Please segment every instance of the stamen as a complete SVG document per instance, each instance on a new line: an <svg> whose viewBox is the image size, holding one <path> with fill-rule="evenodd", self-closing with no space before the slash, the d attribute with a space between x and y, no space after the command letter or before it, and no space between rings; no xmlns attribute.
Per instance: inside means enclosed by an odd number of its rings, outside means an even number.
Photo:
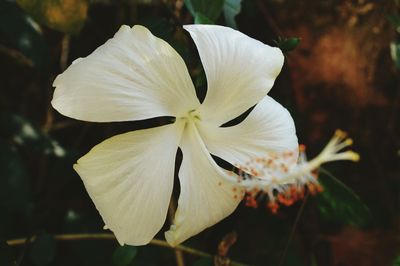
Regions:
<svg viewBox="0 0 400 266"><path fill-rule="evenodd" d="M245 166L235 165L239 170L236 176L227 176L228 180L242 186L246 194L245 199L245 205L254 208L258 207L260 201L266 196L268 197L267 207L275 214L279 208L279 204L289 206L304 197L306 191L313 195L319 193L323 190L317 179L316 171L322 164L333 161L343 160L358 161L360 158L359 154L352 151L339 152L343 149L353 144L353 142L344 131L336 130L335 134L318 156L310 161L306 161L305 146L300 144L298 150L282 152L271 152L260 158L254 158L245 164Z"/></svg>

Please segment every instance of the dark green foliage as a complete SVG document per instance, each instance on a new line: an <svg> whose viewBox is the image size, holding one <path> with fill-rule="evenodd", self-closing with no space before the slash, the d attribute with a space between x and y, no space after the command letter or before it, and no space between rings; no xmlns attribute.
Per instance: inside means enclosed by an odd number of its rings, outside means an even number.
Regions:
<svg viewBox="0 0 400 266"><path fill-rule="evenodd" d="M226 25L233 28L237 28L237 24L235 20L235 17L240 13L241 9L241 4L242 0L225 0L223 8L225 21Z"/></svg>
<svg viewBox="0 0 400 266"><path fill-rule="evenodd" d="M400 44L398 40L399 37L397 36L396 40L393 40L390 44L390 48L391 56L396 68L399 69L400 69ZM397 14L390 14L392 15L388 15L387 18L395 29L398 35L400 32L400 16Z"/></svg>
<svg viewBox="0 0 400 266"><path fill-rule="evenodd" d="M369 224L371 220L371 214L368 208L354 192L325 169L321 169L319 179L325 190L317 197L318 205L318 209L321 216L324 220L335 223L346 224L363 227Z"/></svg>
<svg viewBox="0 0 400 266"><path fill-rule="evenodd" d="M297 48L297 47L300 43L300 39L298 38L293 37L291 38L283 38L279 37L275 42L278 48L279 47L282 51L283 53L287 53L292 51Z"/></svg>
<svg viewBox="0 0 400 266"><path fill-rule="evenodd" d="M394 63L397 69L400 69L400 43L393 41L390 45L391 56Z"/></svg>
<svg viewBox="0 0 400 266"><path fill-rule="evenodd" d="M396 31L400 33L400 16L396 15L392 14L394 15L388 15L387 17L391 24L395 27Z"/></svg>
<svg viewBox="0 0 400 266"><path fill-rule="evenodd" d="M0 139L0 191L0 208L20 215L27 216L32 212L31 197L30 177L25 167L24 162L14 145L6 142Z"/></svg>
<svg viewBox="0 0 400 266"><path fill-rule="evenodd" d="M0 265L8 266L15 265L15 253L13 249L5 242L0 240Z"/></svg>
<svg viewBox="0 0 400 266"><path fill-rule="evenodd" d="M194 22L196 24L214 24L214 23L211 19L199 12L197 12L195 13Z"/></svg>
<svg viewBox="0 0 400 266"><path fill-rule="evenodd" d="M218 24L238 29L264 43L269 43L280 33L299 37L278 39L275 44L286 54L296 50L293 58L301 53L314 58L326 56L326 51L322 49L316 53L303 47L307 45L307 39L296 29L309 27L292 22L285 24L287 19L304 16L291 8L297 1L215 0L185 0L183 8L175 6L174 1L155 1L148 3L143 0L42 0L0 0L0 225L0 266L15 265L14 261L21 260L21 266L153 266L176 265L175 253L171 249L150 245L143 247L121 246L114 240L94 240L56 241L52 234L94 234L111 232L103 229L104 223L86 191L83 183L72 167L79 157L86 153L96 144L111 136L137 129L136 122L106 123L93 123L79 122L59 115L50 105L53 89L51 85L57 75L76 58L86 56L112 36L122 24L140 24L149 28L153 34L168 42L183 58L194 83L200 100L205 98L207 82L197 51L188 33L181 28L186 24ZM367 230L373 225L380 229L398 222L399 210L400 183L393 176L398 176L398 142L392 141L389 145L395 152L383 145L381 153L372 150L373 136L381 142L384 131L398 137L398 128L384 125L367 128L378 120L373 117L385 103L384 99L372 108L364 106L366 112L349 108L345 113L336 111L344 105L331 102L333 95L340 94L341 99L349 98L340 78L328 87L316 80L315 87L308 87L304 98L298 95L300 90L291 63L289 57L270 95L286 107L295 119L299 140L314 148L318 145L322 125L328 129L339 126L355 133L354 140L357 145L364 139L355 137L358 131L366 132L364 142L354 150L361 153L384 155L373 174L380 173L393 179L389 182L368 175L372 167L369 161L363 165L367 172L362 178L375 186L353 182L358 176L353 166L338 164L337 172L362 196L360 197L326 170L321 170L320 179L325 191L314 198L309 197L289 245L288 240L302 202L286 207L282 206L276 215L264 208L267 196L260 194L260 208L251 210L240 204L235 213L182 244L214 255L218 253L218 243L227 232L238 231L238 241L229 249L228 258L254 265L285 265L289 266L326 265L320 262L321 253L315 248L328 231L333 234L350 225ZM398 84L392 81L376 80L376 93L383 92L387 83L392 88L391 101L396 102L391 108L383 111L385 117L391 117L398 125ZM213 259L184 254L185 265L208 266L214 265ZM400 42L392 37L391 53L395 66L400 69ZM8 246L6 240L20 238L34 236L34 242L27 245ZM400 17L396 14L388 16L393 35L400 32ZM381 57L373 60L391 63L388 43ZM345 39L338 39L335 48L338 53L347 48ZM347 123L350 111L365 124ZM319 89L329 91L327 99L316 96ZM271 16L260 11L260 3L265 4ZM335 12L339 12L335 6L329 6L331 1L321 1ZM383 66L375 69L394 75ZM349 177L342 175L343 169L350 169ZM173 194L176 200L179 195L179 186ZM288 244L288 251L283 259L282 252ZM361 22L369 14L362 14L358 18ZM346 63L342 59L340 66L346 71ZM147 121L141 121L139 128L145 128ZM392 264L398 266L400 259L396 258ZM170 226L168 220L161 232ZM324 20L312 21L316 23L328 23ZM163 240L163 234L159 233L156 237ZM351 102L357 102L358 98L350 98ZM385 169L388 165L392 167L389 172ZM362 86L360 94L367 90Z"/></svg>
<svg viewBox="0 0 400 266"><path fill-rule="evenodd" d="M400 256L397 256L394 260L392 266L400 266Z"/></svg>
<svg viewBox="0 0 400 266"><path fill-rule="evenodd" d="M51 155L61 157L65 155L65 151L57 142L53 140L45 133L40 129L37 128L25 118L19 115L11 113L0 112L0 137L1 137L13 143L18 146L23 147L32 151L38 154Z"/></svg>
<svg viewBox="0 0 400 266"><path fill-rule="evenodd" d="M237 28L235 17L240 13L241 9L241 4L242 0L185 0L185 4L189 11L193 15L195 24L214 24L218 20L223 12L226 25L233 28Z"/></svg>
<svg viewBox="0 0 400 266"><path fill-rule="evenodd" d="M209 258L204 258L200 259L194 262L193 266L213 266L214 264L213 260Z"/></svg>
<svg viewBox="0 0 400 266"><path fill-rule="evenodd" d="M48 47L38 24L22 11L15 3L6 1L0 1L0 34L4 35L11 46L21 51L31 62L26 62L38 68L43 69L48 66L49 58L48 59L49 54Z"/></svg>
<svg viewBox="0 0 400 266"><path fill-rule="evenodd" d="M188 9L195 18L197 12L198 13L202 14L202 16L206 17L210 20L215 22L219 17L221 15L224 4L224 0L185 0L185 4Z"/></svg>
<svg viewBox="0 0 400 266"><path fill-rule="evenodd" d="M293 239L289 245L286 255L286 256L282 265L289 266L306 266L306 263L305 265L301 256L300 249L301 251L301 244L295 239ZM279 259L282 260L282 258Z"/></svg>
<svg viewBox="0 0 400 266"><path fill-rule="evenodd" d="M56 242L54 238L50 235L46 233L42 233L37 236L32 245L30 253L30 257L33 263L38 266L42 266L49 265L54 259L56 255Z"/></svg>
<svg viewBox="0 0 400 266"><path fill-rule="evenodd" d="M133 246L123 245L125 246L121 246L117 247L112 256L113 265L116 266L126 266L131 264L131 263L134 259L137 253L137 248Z"/></svg>

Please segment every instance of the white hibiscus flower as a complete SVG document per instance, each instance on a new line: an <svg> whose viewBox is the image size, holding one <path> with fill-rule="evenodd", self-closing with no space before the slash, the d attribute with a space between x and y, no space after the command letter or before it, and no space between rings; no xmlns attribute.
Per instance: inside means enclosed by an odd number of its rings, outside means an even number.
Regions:
<svg viewBox="0 0 400 266"><path fill-rule="evenodd" d="M304 182L304 176L323 162L331 160L325 158L297 167L298 146L294 123L287 110L267 95L283 65L284 57L279 49L264 44L230 28L210 25L189 25L184 27L191 35L197 46L208 81L207 95L203 103L199 103L194 87L183 60L169 44L153 35L144 26L122 26L115 36L88 56L74 61L72 65L54 81L55 90L52 106L62 114L80 120L96 122L131 121L163 116L174 116L177 120L172 124L121 134L106 140L95 147L78 161L74 168L81 177L88 192L108 228L112 230L120 244L141 245L147 244L163 226L166 217L173 186L175 158L178 147L183 151L183 160L179 171L180 195L173 225L165 235L170 245L176 245L223 219L234 211L246 191L257 189L270 194L269 188L281 189L289 183ZM282 160L284 166L267 171L261 170L269 166L262 162L247 172L244 163L265 158L266 154L276 160ZM242 168L244 173L237 175L222 169L213 160L210 153ZM256 105L244 121L233 127L219 127L239 115ZM290 152L291 156L284 157L275 155ZM346 152L346 159L352 157Z"/></svg>

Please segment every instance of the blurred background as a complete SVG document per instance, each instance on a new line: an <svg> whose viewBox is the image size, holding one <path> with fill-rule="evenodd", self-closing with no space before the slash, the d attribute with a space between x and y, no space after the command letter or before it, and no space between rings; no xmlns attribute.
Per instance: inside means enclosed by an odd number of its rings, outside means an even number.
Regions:
<svg viewBox="0 0 400 266"><path fill-rule="evenodd" d="M346 0L186 0L0 0L0 265L115 265L119 266L136 265L229 265L229 259L247 265L325 266L378 265L400 265L400 30L400 1ZM310 159L322 149L337 128L345 130L354 140L354 150L360 153L361 161L357 163L341 162L326 165L318 174L325 191L317 195L311 195L289 207L281 206L275 215L261 204L256 210L241 204L231 216L187 241L183 245L206 253L175 251L155 243L142 247L120 247L115 239L63 240L55 235L105 233L101 219L85 190L80 178L72 169L72 164L92 147L108 137L131 130L159 125L164 119L122 123L91 123L78 121L61 116L49 105L53 92L52 82L74 59L86 56L114 35L121 25L143 24L156 35L171 44L185 60L200 98L204 97L207 85L199 57L193 42L181 26L193 23L219 24L235 28L252 37L273 46L278 46L286 52L286 63L270 95L290 110L296 124L299 141L307 146L307 154ZM160 240L169 224L168 218L165 227L156 237ZM174 198L178 197L180 189L175 189Z"/></svg>

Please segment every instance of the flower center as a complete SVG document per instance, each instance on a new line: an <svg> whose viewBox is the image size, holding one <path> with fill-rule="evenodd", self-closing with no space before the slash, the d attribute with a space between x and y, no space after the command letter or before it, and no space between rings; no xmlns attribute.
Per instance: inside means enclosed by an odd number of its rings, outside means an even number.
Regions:
<svg viewBox="0 0 400 266"><path fill-rule="evenodd" d="M201 120L200 116L197 110L195 109L191 110L188 113L187 119L188 119L194 122L198 121L202 121Z"/></svg>
<svg viewBox="0 0 400 266"><path fill-rule="evenodd" d="M201 119L197 110L195 109L188 111L186 115L183 116L178 118L180 121L184 123L184 129L186 128L188 124L194 124L194 126L197 122L201 121Z"/></svg>

